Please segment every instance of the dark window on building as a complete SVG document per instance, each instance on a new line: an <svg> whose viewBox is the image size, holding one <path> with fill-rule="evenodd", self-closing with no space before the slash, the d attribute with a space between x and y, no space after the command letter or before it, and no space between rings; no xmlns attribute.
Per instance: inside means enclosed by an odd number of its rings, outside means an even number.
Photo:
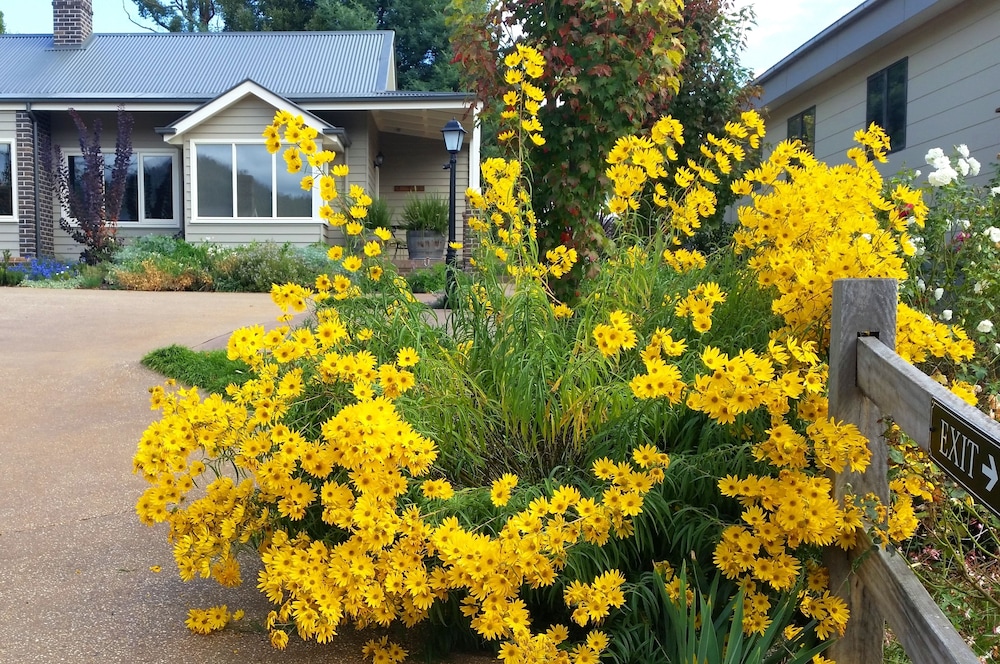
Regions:
<svg viewBox="0 0 1000 664"><path fill-rule="evenodd" d="M121 209L116 220L120 222L153 222L176 221L174 215L174 160L172 155L133 153L128 166ZM74 189L78 188L84 174L85 164L83 157L79 155L68 155L69 183ZM104 164L105 186L110 187L115 154L103 154Z"/></svg>
<svg viewBox="0 0 1000 664"><path fill-rule="evenodd" d="M13 215L13 185L12 152L13 145L9 143L0 143L0 216L9 216Z"/></svg>
<svg viewBox="0 0 1000 664"><path fill-rule="evenodd" d="M810 152L815 153L815 121L816 107L812 106L798 114L793 116L788 119L788 123L787 136L788 140L800 140Z"/></svg>
<svg viewBox="0 0 1000 664"><path fill-rule="evenodd" d="M896 151L904 148L906 144L906 123L908 60L905 58L867 78L867 102L866 127L873 123L882 127L890 138L890 151Z"/></svg>

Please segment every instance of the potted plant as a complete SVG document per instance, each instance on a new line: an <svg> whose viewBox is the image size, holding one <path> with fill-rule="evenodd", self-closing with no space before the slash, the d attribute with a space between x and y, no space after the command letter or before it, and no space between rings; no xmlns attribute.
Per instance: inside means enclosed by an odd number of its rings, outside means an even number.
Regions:
<svg viewBox="0 0 1000 664"><path fill-rule="evenodd" d="M409 198L402 212L403 227L406 231L406 241L410 260L442 259L447 241L446 235L447 231L449 208L446 199L435 196Z"/></svg>

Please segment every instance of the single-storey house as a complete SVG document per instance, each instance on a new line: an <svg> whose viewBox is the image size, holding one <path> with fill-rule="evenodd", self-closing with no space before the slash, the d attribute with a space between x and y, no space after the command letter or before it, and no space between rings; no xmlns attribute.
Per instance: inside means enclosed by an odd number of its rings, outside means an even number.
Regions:
<svg viewBox="0 0 1000 664"><path fill-rule="evenodd" d="M92 0L52 0L54 27L52 35L0 35L0 248L21 256L78 257L81 248L58 227L61 211L51 183L39 162L39 149L47 139L60 146L71 163L80 156L78 133L67 111L75 108L89 126L99 117L103 125L102 146L106 160L113 160L118 105L134 116L132 165L117 233L125 238L148 233L182 235L190 241L209 240L226 246L265 239L302 245L318 242L336 244L342 237L341 230L324 224L318 217L319 195L300 190L300 175L287 174L283 158L267 153L262 132L280 108L301 116L319 132L321 148L334 150L351 171L340 185L360 184L399 212L409 196L448 195L449 175L441 128L456 117L469 133L456 163L458 219L463 219L465 187L479 187L479 134L467 94L396 91L393 32L384 31L330 32L92 34Z"/></svg>
<svg viewBox="0 0 1000 664"><path fill-rule="evenodd" d="M854 133L874 121L890 134L892 149L888 163L880 167L886 175L906 167L928 171L923 159L928 150L938 146L951 156L955 145L965 144L983 165L980 183L993 174L989 164L996 160L1000 144L1000 3L977 0L867 0L758 77L755 82L764 88L758 106L764 110L768 128L767 142L774 144L788 137L803 139L817 157L829 163L843 163Z"/></svg>

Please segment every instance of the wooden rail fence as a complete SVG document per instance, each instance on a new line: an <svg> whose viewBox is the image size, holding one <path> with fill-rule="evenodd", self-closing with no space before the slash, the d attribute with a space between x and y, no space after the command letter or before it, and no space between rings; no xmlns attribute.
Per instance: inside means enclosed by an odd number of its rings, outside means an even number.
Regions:
<svg viewBox="0 0 1000 664"><path fill-rule="evenodd" d="M930 451L935 440L931 416L932 406L945 407L982 435L1000 441L1000 426L899 357L895 350L897 294L895 279L845 279L834 282L829 385L829 413L834 419L855 423L871 442L872 461L865 473L841 473L833 479L838 500L846 493L862 495L872 492L887 501L889 491L887 477L888 449L883 435L886 428L883 415L888 416L923 449ZM852 613L845 636L836 642L828 654L840 664L872 664L882 662L886 622L914 664L979 664L980 661L944 615L902 557L865 541L848 553L831 547L825 558L831 573L831 584L847 601ZM963 460L963 465L978 471L978 459ZM989 475L989 466L984 463L982 470Z"/></svg>

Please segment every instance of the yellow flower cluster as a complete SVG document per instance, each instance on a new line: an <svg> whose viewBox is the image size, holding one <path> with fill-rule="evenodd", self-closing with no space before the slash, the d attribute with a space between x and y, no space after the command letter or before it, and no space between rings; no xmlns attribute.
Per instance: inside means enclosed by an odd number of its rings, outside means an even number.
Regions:
<svg viewBox="0 0 1000 664"><path fill-rule="evenodd" d="M590 621L597 622L608 615L611 607L621 607L626 600L621 588L625 581L624 577L618 570L612 570L597 577L592 584L585 584L578 581L573 581L564 592L564 598L568 607L573 608L572 620L580 625L585 625Z"/></svg>
<svg viewBox="0 0 1000 664"><path fill-rule="evenodd" d="M620 310L616 310L609 315L610 323L596 325L592 333L598 349L605 358L617 355L622 348L629 349L634 348L637 342L637 336L629 320L628 314Z"/></svg>
<svg viewBox="0 0 1000 664"><path fill-rule="evenodd" d="M739 208L740 229L733 236L739 250L751 252L749 263L762 287L774 287L778 294L772 306L792 330L812 329L816 339L829 325L833 280L843 278L884 277L906 279L904 257L913 250L906 231L910 222L922 227L927 209L918 192L902 186L896 188L888 199L882 195L883 181L869 155L883 161L887 139L881 128L874 126L854 136L861 146L847 151L852 163L831 167L816 160L799 142L781 142L763 165L748 172L743 183L754 204ZM920 348L903 339L899 350L916 356ZM937 337L947 336L945 331L933 331ZM898 213L899 208L908 210L906 216ZM754 184L764 188L754 192Z"/></svg>
<svg viewBox="0 0 1000 664"><path fill-rule="evenodd" d="M186 625L191 631L200 634L206 634L223 629L231 621L240 621L245 613L241 610L230 613L226 605L211 607L207 609L199 609L195 608L189 609Z"/></svg>
<svg viewBox="0 0 1000 664"><path fill-rule="evenodd" d="M701 269L705 268L707 263L704 255L696 250L680 249L667 249L662 252L662 257L665 263L677 272L682 273L695 269Z"/></svg>
<svg viewBox="0 0 1000 664"><path fill-rule="evenodd" d="M548 270L551 275L556 278L560 278L569 272L576 263L578 258L576 248L568 248L564 245L560 245L554 249L547 251L546 256L549 262Z"/></svg>
<svg viewBox="0 0 1000 664"><path fill-rule="evenodd" d="M517 43L514 51L508 54L503 61L506 67L505 82L513 88L504 94L503 100L507 108L500 114L503 119L519 122L518 128L524 132L533 144L540 146L546 142L541 133L543 129L537 115L545 96L543 90L529 81L539 79L544 74L545 59L537 49ZM506 129L497 136L500 141L508 141L516 135L515 129Z"/></svg>
<svg viewBox="0 0 1000 664"><path fill-rule="evenodd" d="M897 334L896 338L897 352L905 361L915 364L925 362L932 357L941 358L947 357L957 362L971 360L975 353L975 345L963 328L956 326L948 326L933 320L927 315L901 303L897 306ZM971 403L975 405L976 401L974 397Z"/></svg>
<svg viewBox="0 0 1000 664"><path fill-rule="evenodd" d="M712 315L716 304L725 302L726 296L715 282L706 282L699 285L689 291L685 298L681 299L675 306L675 314L679 317L690 317L694 330L700 334L709 331L712 326Z"/></svg>
<svg viewBox="0 0 1000 664"><path fill-rule="evenodd" d="M674 357L681 355L687 347L683 340L674 340L671 335L672 330L659 328L655 331L649 343L641 352L647 374L637 374L629 384L634 395L640 399L650 399L664 397L672 404L681 403L686 386L679 369L674 365L665 363L663 356Z"/></svg>
<svg viewBox="0 0 1000 664"><path fill-rule="evenodd" d="M607 158L609 165L604 173L613 184L614 194L608 203L611 213L624 217L640 209L640 198L649 183L653 183L652 200L658 207L671 210L664 231L668 231L674 243L680 244L682 237L690 237L701 225L701 220L715 214L717 199L712 189L721 182L719 174L726 175L732 172L734 163L745 160L746 146L757 149L764 134L764 123L756 112L748 111L742 114L740 121L727 123L724 138L709 134L701 148L703 163L688 159L686 164L673 168L673 183L684 192L680 203L670 198L663 181L670 175L664 165L679 160L675 145L683 145L683 126L671 116L659 119L648 136L628 136L619 138Z"/></svg>

